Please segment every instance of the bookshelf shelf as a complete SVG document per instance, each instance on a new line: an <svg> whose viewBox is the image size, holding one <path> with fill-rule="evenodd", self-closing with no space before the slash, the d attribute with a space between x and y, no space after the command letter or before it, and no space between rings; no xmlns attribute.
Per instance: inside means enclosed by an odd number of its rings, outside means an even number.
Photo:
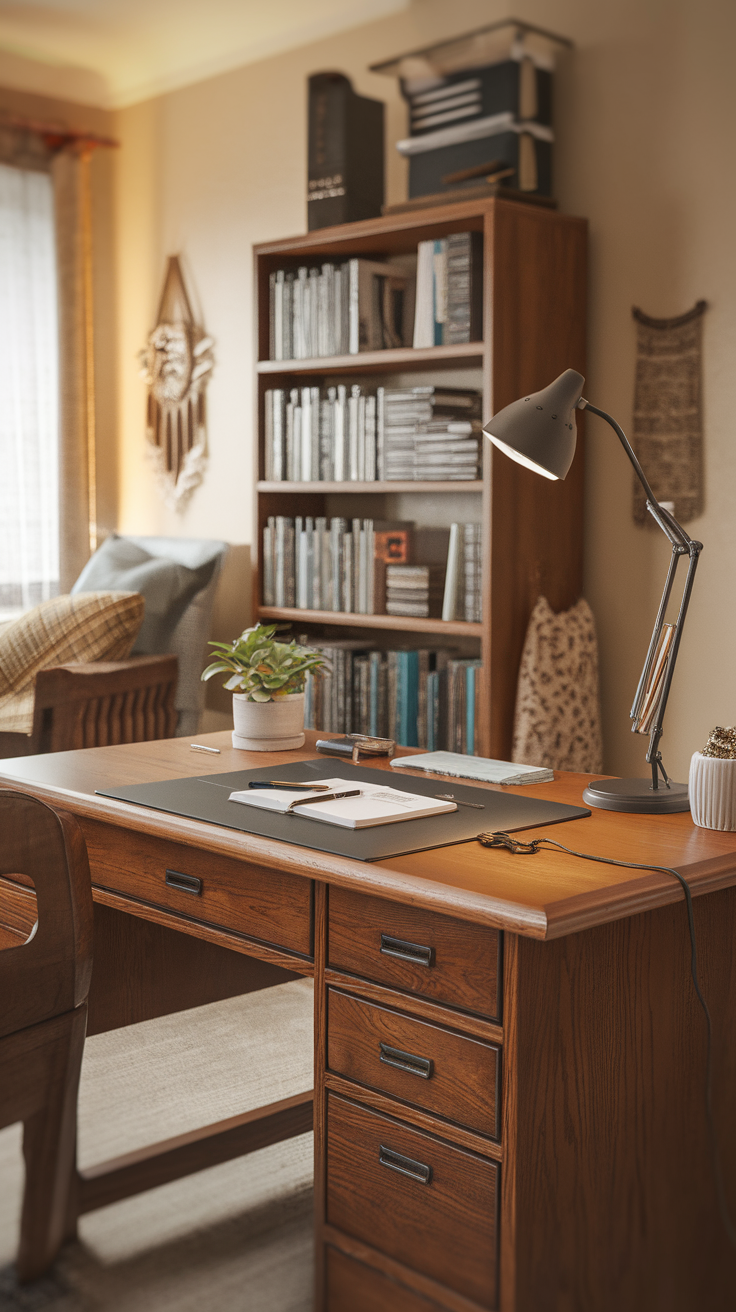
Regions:
<svg viewBox="0 0 736 1312"><path fill-rule="evenodd" d="M317 493L342 494L346 493L363 495L381 493L480 493L483 489L483 482L474 480L430 481L400 481L340 482L318 481L308 482L268 481L261 480L257 484L257 492L262 493L292 494Z"/></svg>
<svg viewBox="0 0 736 1312"><path fill-rule="evenodd" d="M483 624L463 621L443 621L437 618L425 618L393 616L382 614L366 614L351 612L334 612L285 607L269 607L259 606L258 611L259 618L325 625L335 625L401 632L427 633L440 637L445 636L483 637Z"/></svg>
<svg viewBox="0 0 736 1312"><path fill-rule="evenodd" d="M542 388L568 367L585 374L586 222L551 209L495 196L368 220L260 245L254 249L257 308L255 523L252 548L254 564L254 613L263 620L290 622L294 633L305 625L316 642L342 632L346 639L396 634L395 646L406 646L412 635L426 635L416 646L469 648L478 652L476 751L485 756L510 759L518 669L529 617L540 594L557 613L577 602L582 588L583 443L564 483L539 479L485 442L482 481L265 482L266 412L265 393L272 388L315 386L331 376L339 383L372 375L383 386L403 387L407 373L420 382L457 383L451 372L472 368L484 398L484 418L526 393ZM271 517L376 517L390 513L376 498L394 493L403 498L395 513L429 529L462 519L464 505L483 526L482 577L482 623L323 611L263 605L262 553L263 529ZM483 233L483 293L482 340L460 345L389 349L344 356L282 361L269 360L270 327L269 278L279 269L357 258L381 260L415 253L419 242L471 231ZM347 495L351 500L337 510L326 504L326 497ZM475 494L461 502L456 494Z"/></svg>
<svg viewBox="0 0 736 1312"><path fill-rule="evenodd" d="M484 347L482 342L442 346L421 349L409 348L395 348L334 357L324 357L286 361L278 360L258 360L257 371L259 375L317 375L341 373L363 374L370 373L381 373L409 369L431 369L454 368L470 365L479 366L482 362Z"/></svg>

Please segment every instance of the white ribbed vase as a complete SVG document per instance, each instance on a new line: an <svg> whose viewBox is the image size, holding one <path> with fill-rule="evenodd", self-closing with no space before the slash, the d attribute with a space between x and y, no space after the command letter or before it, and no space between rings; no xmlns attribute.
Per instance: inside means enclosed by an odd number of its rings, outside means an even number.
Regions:
<svg viewBox="0 0 736 1312"><path fill-rule="evenodd" d="M275 751L296 749L304 745L304 693L295 693L271 702L252 702L244 694L233 693L234 731L232 737L233 747L253 751Z"/></svg>
<svg viewBox="0 0 736 1312"><path fill-rule="evenodd" d="M727 759L708 757L697 751L691 758L689 777L689 797L692 819L696 825L713 830L736 831L736 759Z"/></svg>

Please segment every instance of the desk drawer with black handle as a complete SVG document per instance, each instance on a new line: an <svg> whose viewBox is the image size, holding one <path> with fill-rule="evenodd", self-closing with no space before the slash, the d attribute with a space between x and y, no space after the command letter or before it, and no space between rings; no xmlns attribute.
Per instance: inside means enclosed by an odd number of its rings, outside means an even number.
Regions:
<svg viewBox="0 0 736 1312"><path fill-rule="evenodd" d="M492 1019L500 1019L500 934L496 930L431 911L333 887L329 899L329 938L328 963L331 968L411 992Z"/></svg>
<svg viewBox="0 0 736 1312"><path fill-rule="evenodd" d="M338 1074L383 1092L491 1138L498 1134L498 1090L500 1071L500 1051L497 1046L375 1004L341 990L328 989L328 1068Z"/></svg>
<svg viewBox="0 0 736 1312"><path fill-rule="evenodd" d="M84 819L82 823L88 851L93 884L160 906L171 911L241 933L269 944L307 956L312 954L312 884L308 879L144 834Z"/></svg>
<svg viewBox="0 0 736 1312"><path fill-rule="evenodd" d="M490 1309L496 1305L497 1259L496 1225L499 1172L497 1164L330 1093L327 1114L327 1223Z"/></svg>

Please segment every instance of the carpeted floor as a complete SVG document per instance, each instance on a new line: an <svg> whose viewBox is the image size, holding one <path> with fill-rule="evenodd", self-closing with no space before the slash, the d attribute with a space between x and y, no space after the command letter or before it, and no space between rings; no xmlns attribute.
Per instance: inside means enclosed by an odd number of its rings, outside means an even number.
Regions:
<svg viewBox="0 0 736 1312"><path fill-rule="evenodd" d="M305 1135L100 1210L81 1219L79 1241L65 1248L51 1275L34 1285L19 1289L10 1264L15 1250L22 1183L21 1129L16 1125L0 1133L0 1312L228 1312L308 1312L312 1305L312 1136ZM84 1166L312 1087L312 986L310 980L297 982L91 1038L86 1044L80 1095L79 1159Z"/></svg>

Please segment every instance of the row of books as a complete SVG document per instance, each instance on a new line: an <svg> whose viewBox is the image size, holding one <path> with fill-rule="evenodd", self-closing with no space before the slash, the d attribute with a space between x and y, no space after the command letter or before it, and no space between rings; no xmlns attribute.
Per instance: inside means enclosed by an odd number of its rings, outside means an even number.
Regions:
<svg viewBox="0 0 736 1312"><path fill-rule="evenodd" d="M443 388L432 385L403 388L367 388L359 384L266 390L264 400L264 476L267 481L315 482L430 481L471 481L479 478L481 462L481 393L475 389Z"/></svg>
<svg viewBox="0 0 736 1312"><path fill-rule="evenodd" d="M300 641L323 652L330 662L330 672L320 677L308 676L305 692L305 727L327 732L346 733L355 732L390 738L402 745L475 755L479 742L477 726L481 662L444 649L371 650L355 639L311 644L307 635L302 635Z"/></svg>
<svg viewBox="0 0 736 1312"><path fill-rule="evenodd" d="M481 526L455 524L447 528L416 528L412 522L320 516L272 516L263 528L263 606L321 611L481 621Z"/></svg>
<svg viewBox="0 0 736 1312"><path fill-rule="evenodd" d="M483 240L481 232L454 234L446 238L420 242L418 248L416 292L413 343L414 349L441 345L465 343L482 340L482 316Z"/></svg>
<svg viewBox="0 0 736 1312"><path fill-rule="evenodd" d="M270 273L269 355L272 360L293 360L346 355L404 345L406 330L405 324L411 280L399 265L356 258L337 264L326 262L320 268L303 266Z"/></svg>
<svg viewBox="0 0 736 1312"><path fill-rule="evenodd" d="M416 276L408 267L407 257L397 256L383 262L361 258L272 271L269 278L269 359L283 361L338 356L407 345L424 346L480 340L482 333L482 234L459 233L438 241L418 244ZM428 332L431 311L432 330Z"/></svg>

